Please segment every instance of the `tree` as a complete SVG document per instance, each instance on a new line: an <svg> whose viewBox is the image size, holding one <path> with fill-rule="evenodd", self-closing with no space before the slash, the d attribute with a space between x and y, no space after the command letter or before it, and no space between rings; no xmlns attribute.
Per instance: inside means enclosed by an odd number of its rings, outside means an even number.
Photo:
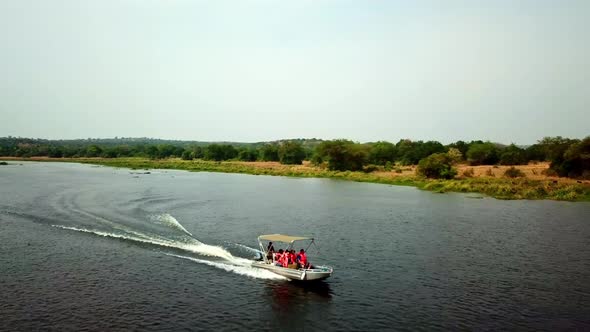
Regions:
<svg viewBox="0 0 590 332"><path fill-rule="evenodd" d="M528 160L527 159L525 150L518 147L514 144L512 144L500 151L500 164L505 165L522 165L527 164Z"/></svg>
<svg viewBox="0 0 590 332"><path fill-rule="evenodd" d="M238 151L231 145L226 144L222 145L216 144L210 144L206 149L204 154L204 158L208 160L212 160L219 161L228 160L237 157Z"/></svg>
<svg viewBox="0 0 590 332"><path fill-rule="evenodd" d="M244 161L252 162L257 160L258 158L258 151L254 149L248 148L244 148L240 150L239 149L238 158L239 160Z"/></svg>
<svg viewBox="0 0 590 332"><path fill-rule="evenodd" d="M49 148L49 151L48 156L52 158L62 158L63 156L63 150L61 147L57 147L53 146Z"/></svg>
<svg viewBox="0 0 590 332"><path fill-rule="evenodd" d="M445 152L445 148L440 142L434 141L426 141L428 142L418 141L414 142L410 140L406 139L407 140L400 140L396 145L397 154L397 158L402 164L407 165L413 165L417 164L420 160L432 154Z"/></svg>
<svg viewBox="0 0 590 332"><path fill-rule="evenodd" d="M188 150L184 150L181 156L181 159L184 160L192 160L193 158L193 154L192 152Z"/></svg>
<svg viewBox="0 0 590 332"><path fill-rule="evenodd" d="M413 153L415 147L415 143L408 139L404 139L399 141L396 145L396 154L397 160L399 160L401 164L406 165L411 165L414 158Z"/></svg>
<svg viewBox="0 0 590 332"><path fill-rule="evenodd" d="M451 156L447 153L435 153L421 160L420 161L417 168L417 173L428 178L445 179L451 179L455 177L457 173L456 169L453 166L453 161Z"/></svg>
<svg viewBox="0 0 590 332"><path fill-rule="evenodd" d="M454 164L461 162L463 159L463 155L459 149L457 148L452 147L448 150L447 154L453 163Z"/></svg>
<svg viewBox="0 0 590 332"><path fill-rule="evenodd" d="M467 159L471 165L492 165L498 163L498 158L497 147L493 143L488 142L484 143L478 143L472 144L469 148L467 152Z"/></svg>
<svg viewBox="0 0 590 332"><path fill-rule="evenodd" d="M545 137L537 143L542 146L545 152L546 158L551 161L550 168L556 172L560 176L576 176L577 172L575 170L577 167L570 164L576 159L570 152L570 160L566 160L565 154L570 148L573 145L580 142L579 140L574 140L558 136L556 137Z"/></svg>
<svg viewBox="0 0 590 332"><path fill-rule="evenodd" d="M579 142L579 140L564 138L560 136L554 137L545 137L537 143L542 146L545 151L546 158L553 162L561 162L564 154L567 149L573 144Z"/></svg>
<svg viewBox="0 0 590 332"><path fill-rule="evenodd" d="M204 151L202 147L195 145L194 145L189 148L194 159L200 159L204 157Z"/></svg>
<svg viewBox="0 0 590 332"><path fill-rule="evenodd" d="M101 155L101 157L106 158L116 158L117 156L116 150L115 149L111 147L106 147L108 148L103 149L103 151Z"/></svg>
<svg viewBox="0 0 590 332"><path fill-rule="evenodd" d="M469 148L469 144L461 140L458 141L449 145L448 144L448 148L454 148L458 149L461 153L462 156L466 156L466 154Z"/></svg>
<svg viewBox="0 0 590 332"><path fill-rule="evenodd" d="M396 149L394 144L384 141L380 141L370 145L369 156L369 163L380 165L384 165L388 162L393 163L395 160Z"/></svg>
<svg viewBox="0 0 590 332"><path fill-rule="evenodd" d="M86 154L85 152L86 157L96 157L100 156L103 150L99 146L95 145L91 145L86 148Z"/></svg>
<svg viewBox="0 0 590 332"><path fill-rule="evenodd" d="M327 141L322 142L317 148L316 151L321 159L328 162L328 168L332 170L347 171L345 170L357 171L362 170L364 164L366 164L368 154L365 147L360 144L348 140L340 139L339 140Z"/></svg>
<svg viewBox="0 0 590 332"><path fill-rule="evenodd" d="M217 144L212 144L208 146L205 148L204 159L209 160L220 161L224 160L225 157L222 146Z"/></svg>
<svg viewBox="0 0 590 332"><path fill-rule="evenodd" d="M559 176L564 176L576 178L583 178L590 179L590 135L581 141L570 145L561 158L556 158L557 161L553 161L550 167L557 172Z"/></svg>
<svg viewBox="0 0 590 332"><path fill-rule="evenodd" d="M262 161L279 161L279 156L278 151L279 149L277 144L265 144L261 149L260 153Z"/></svg>
<svg viewBox="0 0 590 332"><path fill-rule="evenodd" d="M288 141L282 143L279 147L278 152L279 160L281 164L302 164L303 159L304 159L306 154L304 148L300 142L292 141Z"/></svg>
<svg viewBox="0 0 590 332"><path fill-rule="evenodd" d="M183 153L182 152L178 153L175 146L171 144L161 144L157 146L158 152L158 158L162 159L167 158L173 156L177 154L177 152L179 156Z"/></svg>
<svg viewBox="0 0 590 332"><path fill-rule="evenodd" d="M547 160L546 152L544 148L541 144L534 144L526 148L525 153L525 154L527 161L543 161Z"/></svg>
<svg viewBox="0 0 590 332"><path fill-rule="evenodd" d="M154 145L149 145L146 149L146 155L151 159L157 159L159 156L158 148Z"/></svg>

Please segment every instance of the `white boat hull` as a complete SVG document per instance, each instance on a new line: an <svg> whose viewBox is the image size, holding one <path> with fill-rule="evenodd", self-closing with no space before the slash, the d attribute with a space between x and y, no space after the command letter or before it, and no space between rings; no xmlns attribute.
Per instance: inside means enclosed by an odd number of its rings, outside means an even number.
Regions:
<svg viewBox="0 0 590 332"><path fill-rule="evenodd" d="M285 277L292 280L308 281L325 279L331 276L333 271L332 267L320 266L316 266L312 269L296 269L286 268L272 264L267 263L260 261L256 261L252 263L253 268L254 267L265 269L277 274Z"/></svg>

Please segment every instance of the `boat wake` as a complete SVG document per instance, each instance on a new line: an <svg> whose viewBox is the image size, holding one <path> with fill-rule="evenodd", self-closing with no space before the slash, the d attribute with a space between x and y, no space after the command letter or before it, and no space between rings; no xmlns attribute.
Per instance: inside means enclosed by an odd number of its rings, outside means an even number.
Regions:
<svg viewBox="0 0 590 332"><path fill-rule="evenodd" d="M212 261L205 260L192 257L172 254L165 254L170 256L189 260L195 262L215 267L230 272L250 277L262 279L279 280L287 280L287 278L263 269L255 268L250 266L251 261L245 260L248 262L238 262L238 264L233 263L228 263Z"/></svg>
<svg viewBox="0 0 590 332"><path fill-rule="evenodd" d="M168 226L172 228L177 229L192 237L193 235L182 226L174 217L167 213L163 214L157 215L152 216L152 220L156 221L157 222Z"/></svg>
<svg viewBox="0 0 590 332"><path fill-rule="evenodd" d="M201 242L193 237L171 214L153 215L151 219L170 228L181 231L186 234L179 238L170 238L155 234L148 234L139 232L126 228L117 227L115 232L94 229L53 224L52 227L73 231L87 233L105 237L118 239L153 245L163 248L167 248L184 251L188 253L207 257L221 259L216 261L164 252L166 255L187 260L221 269L226 271L253 278L283 280L285 278L268 271L255 268L251 266L251 260L233 255L227 250L221 246L209 245Z"/></svg>

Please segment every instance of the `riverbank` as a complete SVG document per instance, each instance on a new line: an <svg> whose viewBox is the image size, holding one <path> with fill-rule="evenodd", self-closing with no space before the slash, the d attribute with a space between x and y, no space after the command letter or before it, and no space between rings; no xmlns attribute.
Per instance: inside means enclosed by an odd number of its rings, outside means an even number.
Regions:
<svg viewBox="0 0 590 332"><path fill-rule="evenodd" d="M459 175L468 169L474 169L474 177L461 177L451 180L434 180L421 178L415 174L415 167L407 167L399 168L394 171L377 171L369 173L344 171L332 171L308 164L300 165L284 165L273 162L248 162L232 161L216 162L212 161L171 159L154 160L143 158L33 158L28 159L18 158L0 158L4 160L23 160L53 162L73 162L134 169L174 169L201 172L199 171L298 177L330 178L350 181L412 186L425 190L443 193L448 192L479 193L499 199L544 199L574 201L590 201L590 183L586 181L577 181L572 179L549 177L540 174L542 169L548 166L545 164L517 167L522 169L527 177L514 179L502 177L503 167L481 166L473 167L464 165L459 167Z"/></svg>

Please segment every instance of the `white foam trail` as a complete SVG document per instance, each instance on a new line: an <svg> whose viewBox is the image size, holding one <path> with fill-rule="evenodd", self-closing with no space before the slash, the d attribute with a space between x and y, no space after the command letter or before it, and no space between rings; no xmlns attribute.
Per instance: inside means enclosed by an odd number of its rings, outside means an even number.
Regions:
<svg viewBox="0 0 590 332"><path fill-rule="evenodd" d="M236 246L247 250L256 253L263 253L258 249L252 248L242 244L237 243L233 243L227 242L228 244Z"/></svg>
<svg viewBox="0 0 590 332"><path fill-rule="evenodd" d="M222 258L228 263L208 261L196 258L165 253L168 255L189 260L200 263L205 264L231 272L255 278L267 279L286 280L286 278L266 270L251 267L251 260L234 256L222 247L204 244L193 238L187 239L188 242L184 242L166 239L154 236L150 237L141 233L125 234L120 234L90 229L59 225L50 225L53 227L68 230L93 234L106 237L121 239L179 249L201 255Z"/></svg>
<svg viewBox="0 0 590 332"><path fill-rule="evenodd" d="M279 280L287 280L287 278L266 270L252 267L248 264L252 263L248 260L246 260L248 265L243 264L237 265L218 262L209 261L191 257L172 254L165 254L167 255L188 260L222 269L226 271L254 278L264 279Z"/></svg>
<svg viewBox="0 0 590 332"><path fill-rule="evenodd" d="M152 218L167 225L171 227L182 231L187 234L191 236L193 236L190 232L183 227L173 216L167 213L164 214L152 216L154 217Z"/></svg>
<svg viewBox="0 0 590 332"><path fill-rule="evenodd" d="M123 239L129 240L137 242L146 243L184 250L201 255L223 258L229 261L241 262L241 261L246 259L235 257L226 250L221 247L204 244L193 238L186 240L189 242L181 242L181 241L165 239L156 237L148 237L144 235L139 236L135 235L119 234L89 229L72 227L59 225L51 225L54 227L69 230L95 234L96 235L107 237Z"/></svg>

